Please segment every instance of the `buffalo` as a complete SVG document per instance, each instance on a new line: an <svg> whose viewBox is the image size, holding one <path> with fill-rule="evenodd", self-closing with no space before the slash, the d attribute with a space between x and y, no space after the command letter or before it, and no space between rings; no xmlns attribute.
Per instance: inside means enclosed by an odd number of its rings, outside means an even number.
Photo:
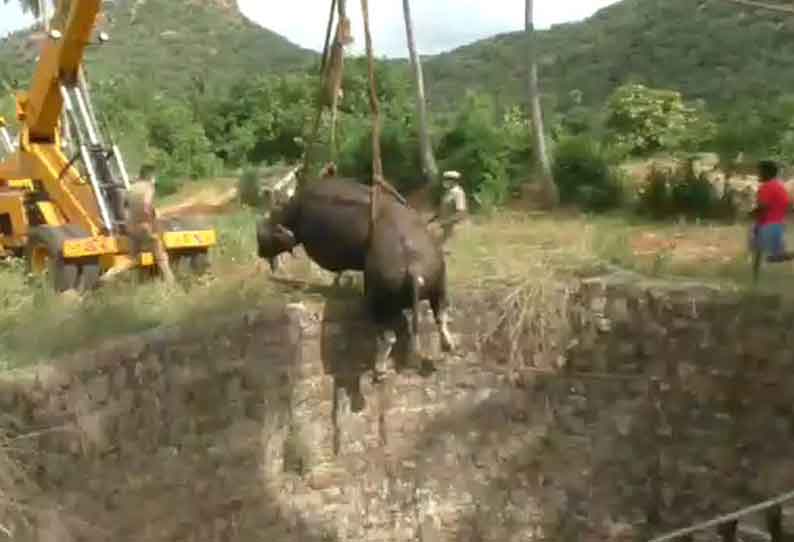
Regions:
<svg viewBox="0 0 794 542"><path fill-rule="evenodd" d="M376 374L381 373L396 341L393 325L405 309L411 309L412 315L409 325L411 340L411 351L415 356L419 351L419 303L423 300L429 300L439 332L443 351L448 352L454 348L454 342L448 328L449 317L448 313L449 305L447 271L442 248L438 242L428 231L426 223L415 209L384 197L379 206L366 253L364 275L365 295L373 320L379 327L377 353L375 363Z"/></svg>
<svg viewBox="0 0 794 542"><path fill-rule="evenodd" d="M324 269L340 274L347 270L364 272L364 286L366 303L373 320L379 328L375 372L379 377L396 341L394 325L405 309L414 313L409 321L412 354L418 355L418 336L419 302L429 300L440 333L442 348L447 352L455 348L448 326L448 310L447 273L442 248L428 230L427 225L418 212L390 193L381 192L374 226L370 229L370 188L351 179L330 177L309 184L295 195L286 205L257 224L258 255L269 262L273 271L278 268L277 257L301 244L309 257Z"/></svg>
<svg viewBox="0 0 794 542"><path fill-rule="evenodd" d="M369 232L369 187L357 182L333 177L309 184L280 208L272 211L271 215L260 220L257 226L258 257L268 261L273 272L279 267L278 256L285 252L291 252L301 244L308 256L322 268L337 274L336 283L344 271L364 271L365 255Z"/></svg>

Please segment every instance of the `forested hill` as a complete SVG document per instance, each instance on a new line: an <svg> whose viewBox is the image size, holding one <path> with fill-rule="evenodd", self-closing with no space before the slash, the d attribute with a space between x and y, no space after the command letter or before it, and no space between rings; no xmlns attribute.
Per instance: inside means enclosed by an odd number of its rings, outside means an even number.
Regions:
<svg viewBox="0 0 794 542"><path fill-rule="evenodd" d="M794 86L794 16L741 7L726 0L623 0L583 22L559 25L540 33L539 45L542 56L541 79L548 106L566 111L572 103L572 91L579 90L584 105L599 106L615 87L627 81L640 81L652 86L679 89L690 99L702 98L714 109L740 102L765 103ZM105 26L114 41L102 47L93 47L87 56L93 81L144 81L151 89L177 95L198 85L223 88L249 74L305 70L319 55L299 47L279 35L258 26L241 16L233 0L119 0L107 3ZM468 88L494 94L503 104L524 100L526 43L521 32L496 36L427 59L424 66L433 109L450 109ZM29 76L35 51L31 46L28 32L21 32L0 43L0 79L25 81Z"/></svg>
<svg viewBox="0 0 794 542"><path fill-rule="evenodd" d="M571 91L580 90L584 105L600 106L614 87L628 81L643 82L651 86L681 90L687 98L705 100L711 108L719 109L743 103L763 104L794 87L794 15L742 7L726 0L623 0L583 22L561 25L540 33L539 47L542 54L541 83L550 104L565 110L571 101ZM520 32L500 35L427 59L425 67L432 102L437 109L452 103L468 88L494 93L504 102L522 100L525 93L526 42Z"/></svg>
<svg viewBox="0 0 794 542"><path fill-rule="evenodd" d="M87 65L91 79L96 83L142 83L152 91L178 95L199 85L209 87L227 87L246 75L267 72L305 71L319 55L295 45L282 36L254 24L240 14L234 0L118 0L105 3L99 26L110 34L111 42L101 46L92 46L87 53ZM0 42L0 79L26 82L32 72L36 50L29 31L21 31Z"/></svg>

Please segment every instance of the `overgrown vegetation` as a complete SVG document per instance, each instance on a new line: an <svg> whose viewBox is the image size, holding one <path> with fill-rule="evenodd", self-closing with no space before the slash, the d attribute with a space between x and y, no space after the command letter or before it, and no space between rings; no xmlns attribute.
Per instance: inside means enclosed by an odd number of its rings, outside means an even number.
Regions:
<svg viewBox="0 0 794 542"><path fill-rule="evenodd" d="M728 185L720 195L714 185L703 172L696 173L691 159L672 168L660 168L654 165L646 177L644 186L639 190L638 208L641 213L656 220L674 217L683 217L691 219L710 219L734 221L738 218L738 207L733 194Z"/></svg>
<svg viewBox="0 0 794 542"><path fill-rule="evenodd" d="M589 211L605 211L619 207L624 202L625 190L621 174L616 165L616 159L608 154L606 149L596 141L585 135L565 137L557 145L553 170L554 177L559 186L561 201L566 203L575 204Z"/></svg>

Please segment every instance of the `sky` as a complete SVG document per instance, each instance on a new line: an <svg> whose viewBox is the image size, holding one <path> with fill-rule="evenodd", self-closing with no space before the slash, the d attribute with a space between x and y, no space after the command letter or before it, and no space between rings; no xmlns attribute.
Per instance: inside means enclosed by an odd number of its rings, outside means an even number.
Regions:
<svg viewBox="0 0 794 542"><path fill-rule="evenodd" d="M523 29L524 0L410 0L417 46L421 54L436 54L499 33ZM279 3L279 9L272 9L273 2L265 0L238 0L242 12L250 19L284 36L301 46L316 50L322 50L330 3L325 0L291 0ZM404 25L402 17L402 2L398 0L372 0L369 5L374 53L379 56L400 57L407 56ZM616 2L616 0L535 0L535 23L538 28L547 28L553 24L584 19L600 9ZM0 3L0 36L31 24L31 18L22 14L14 0L8 4ZM362 52L364 47L363 28L359 0L349 0L348 10L353 26L354 43L350 52Z"/></svg>

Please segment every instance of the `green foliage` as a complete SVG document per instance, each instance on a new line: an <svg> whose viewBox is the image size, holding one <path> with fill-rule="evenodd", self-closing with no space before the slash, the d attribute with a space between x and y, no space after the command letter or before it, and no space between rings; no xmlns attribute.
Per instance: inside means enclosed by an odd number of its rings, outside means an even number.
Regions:
<svg viewBox="0 0 794 542"><path fill-rule="evenodd" d="M176 102L161 104L158 114L148 117L148 131L149 153L148 160L154 163L162 178L195 178L212 176L219 173L221 166L219 158L213 153L212 146L201 125L194 119L193 114L187 106Z"/></svg>
<svg viewBox="0 0 794 542"><path fill-rule="evenodd" d="M599 109L616 88L627 83L640 83L653 88L679 89L684 95L704 99L712 111L721 112L736 108L738 104L757 104L766 107L794 85L794 72L790 68L794 50L794 19L790 15L743 7L730 2L717 1L697 2L690 0L626 0L609 6L583 22L559 25L537 33L540 79L543 92L558 99L558 107L548 111L568 114L574 106ZM426 80L434 108L446 110L456 107L467 89L494 94L503 105L526 102L526 69L522 65L525 54L524 32L512 32L492 37L428 59L424 63ZM566 98L574 91L578 92L579 102Z"/></svg>
<svg viewBox="0 0 794 542"><path fill-rule="evenodd" d="M638 209L640 213L657 220L673 217L686 217L692 219L715 219L732 221L736 219L738 211L734 193L728 188L722 196L718 196L713 184L708 180L704 173L695 174L693 160L687 160L684 164L668 169L661 169L654 165L645 180L645 184L640 191L638 201Z"/></svg>
<svg viewBox="0 0 794 542"><path fill-rule="evenodd" d="M440 143L439 152L443 169L454 169L462 172L464 189L471 195L478 206L486 208L504 203L521 178L516 175L518 171L527 171L529 162L529 128L525 116L521 116L516 109L511 110L500 120L494 100L488 96L470 93L453 119L450 129L444 135Z"/></svg>
<svg viewBox="0 0 794 542"><path fill-rule="evenodd" d="M302 151L301 145L296 142L296 138L304 138L314 109L314 99L319 83L315 77L303 75L267 76L247 77L231 87L227 95L209 104L204 121L218 155L232 166L264 162L275 156L291 159L297 159Z"/></svg>
<svg viewBox="0 0 794 542"><path fill-rule="evenodd" d="M260 183L259 173L257 169L252 167L247 167L242 173L239 179L238 186L238 191L240 199L243 204L251 207L258 208L262 202L262 197Z"/></svg>
<svg viewBox="0 0 794 542"><path fill-rule="evenodd" d="M639 155L664 150L668 151L695 147L704 140L710 137L710 125L696 108L687 105L678 91L654 89L637 84L629 84L619 87L610 97L607 104L606 127L612 140L632 154Z"/></svg>
<svg viewBox="0 0 794 542"><path fill-rule="evenodd" d="M624 201L624 192L622 178L609 153L596 141L585 135L564 137L558 144L555 150L553 168L553 175L558 185L562 202L578 205L585 209L598 212L618 207Z"/></svg>
<svg viewBox="0 0 794 542"><path fill-rule="evenodd" d="M89 47L86 53L88 73L91 80L96 82L119 77L122 73L136 84L141 96L159 93L174 98L187 99L201 93L212 94L253 73L302 72L319 57L316 53L300 48L281 36L249 21L233 9L223 9L215 2L191 2L184 0L148 0L144 5L132 0L103 2L103 10L109 23L104 26L113 40L106 45ZM26 85L32 73L32 64L37 51L28 42L24 32L10 37L0 50L0 74L6 71Z"/></svg>

